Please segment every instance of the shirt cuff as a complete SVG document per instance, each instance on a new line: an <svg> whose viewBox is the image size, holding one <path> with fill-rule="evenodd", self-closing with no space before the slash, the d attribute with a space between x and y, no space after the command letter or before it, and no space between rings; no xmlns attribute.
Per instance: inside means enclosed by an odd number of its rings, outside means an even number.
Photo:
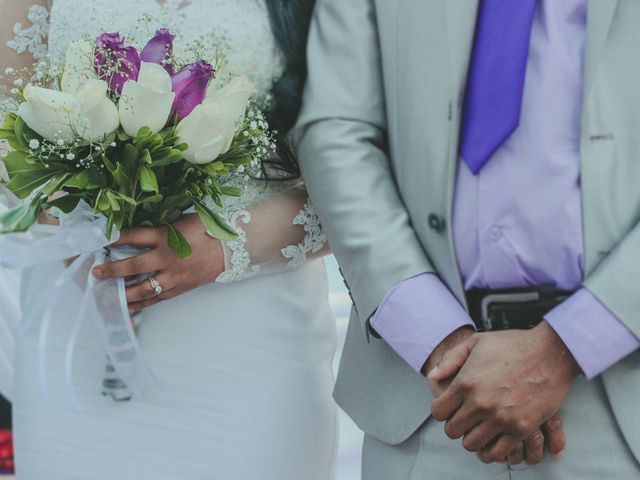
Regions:
<svg viewBox="0 0 640 480"><path fill-rule="evenodd" d="M603 304L586 288L582 288L546 315L545 319L560 337L572 354L585 375L588 379L592 379L636 350L640 347L640 340Z"/></svg>
<svg viewBox="0 0 640 480"><path fill-rule="evenodd" d="M402 358L415 370L420 373L426 361L436 347L450 334L461 327L474 325L469 315L436 275L429 273L424 273L400 283L390 290L370 319L370 325L385 341Z"/></svg>

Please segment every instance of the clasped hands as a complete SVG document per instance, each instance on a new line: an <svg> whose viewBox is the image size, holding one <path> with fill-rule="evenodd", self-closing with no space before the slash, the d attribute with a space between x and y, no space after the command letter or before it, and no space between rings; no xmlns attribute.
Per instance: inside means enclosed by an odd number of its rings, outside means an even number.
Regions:
<svg viewBox="0 0 640 480"><path fill-rule="evenodd" d="M437 421L446 421L445 432L451 439L463 438L462 445L485 463L508 463L514 465L525 461L530 464L537 464L543 459L545 443L553 458L559 458L565 447L564 429L558 412L563 404L580 370L575 360L562 341L545 321L532 330L512 330L497 332L475 333L467 327L457 330L438 346L426 362L424 370L435 399L432 405L432 415Z"/></svg>

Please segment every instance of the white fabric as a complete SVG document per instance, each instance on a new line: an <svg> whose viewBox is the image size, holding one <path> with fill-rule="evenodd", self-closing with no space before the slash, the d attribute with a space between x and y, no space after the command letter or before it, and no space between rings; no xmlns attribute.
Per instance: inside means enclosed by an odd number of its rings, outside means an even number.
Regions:
<svg viewBox="0 0 640 480"><path fill-rule="evenodd" d="M17 271L0 268L0 394L11 401L13 397L13 360L15 348L15 338L18 332L20 321L19 295L20 287L20 275ZM13 205L14 198L0 186L0 214Z"/></svg>
<svg viewBox="0 0 640 480"><path fill-rule="evenodd" d="M80 333L73 377L75 390L83 410L75 410L65 396L62 370L52 367L48 373L52 402L44 399L37 375L37 331L47 295L62 266L37 268L24 272L21 299L24 311L23 327L17 343L14 419L18 479L39 480L45 478L95 480L231 479L236 480L332 480L337 446L336 413L331 394L333 383L331 362L336 346L335 323L328 304L328 287L322 262L309 262L301 267L226 285L211 284L145 311L145 320L139 335L142 352L165 388L151 390L127 403L118 403L99 395L105 362L98 336L89 323ZM228 41L228 72L248 74L264 91L282 70L263 3L256 0L195 0L185 2L171 0L161 9L154 0L129 1L103 0L54 0L51 15L50 49L53 61L59 64L69 43L78 36L129 30L139 16L146 13L158 18L157 26L169 24L161 19L173 19L177 31L192 40L214 32ZM48 354L52 365L59 365L72 324L74 305L70 305L49 335ZM304 207L306 195L296 195L282 212L281 225L293 226L293 220ZM305 241L304 226L294 227L295 244ZM281 250L290 241L283 241L277 253L286 267L287 261ZM184 45L179 38L176 43L178 54Z"/></svg>

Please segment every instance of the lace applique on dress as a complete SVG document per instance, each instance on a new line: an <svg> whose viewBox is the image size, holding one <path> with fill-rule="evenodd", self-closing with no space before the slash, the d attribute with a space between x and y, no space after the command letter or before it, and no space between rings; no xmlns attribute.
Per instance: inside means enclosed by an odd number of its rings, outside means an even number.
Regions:
<svg viewBox="0 0 640 480"><path fill-rule="evenodd" d="M14 27L15 38L7 42L7 46L13 49L19 54L29 52L36 61L42 61L46 59L48 51L46 39L49 32L49 11L44 6L34 5L29 8L27 18L32 25L25 28L18 22Z"/></svg>
<svg viewBox="0 0 640 480"><path fill-rule="evenodd" d="M238 221L242 221L245 226L251 222L251 213L246 210L239 210L225 216L230 225L236 226L236 230L238 234L238 238L229 242L221 242L224 252L226 266L225 270L215 281L219 283L229 283L254 277L260 272L260 265L252 265L250 255L246 248L247 237L245 231L239 226Z"/></svg>
<svg viewBox="0 0 640 480"><path fill-rule="evenodd" d="M304 240L297 245L292 245L282 249L282 255L286 258L290 260L287 266L289 268L295 268L303 265L306 261L308 255L317 253L324 248L327 242L326 235L323 230L319 219L312 205L308 199L303 209L294 219L293 224L303 226L306 233Z"/></svg>

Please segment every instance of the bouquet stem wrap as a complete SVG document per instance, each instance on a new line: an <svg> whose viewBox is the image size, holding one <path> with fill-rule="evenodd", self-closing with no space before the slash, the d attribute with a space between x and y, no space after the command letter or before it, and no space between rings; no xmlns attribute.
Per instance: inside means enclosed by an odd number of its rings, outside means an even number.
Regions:
<svg viewBox="0 0 640 480"><path fill-rule="evenodd" d="M128 311L124 279L96 279L92 273L93 266L111 261L108 247L118 239L117 233L109 240L106 235L106 218L100 217L96 218L92 209L82 201L72 213L60 215L60 226L37 225L24 233L14 233L0 236L0 265L9 268L26 268L50 262L60 262L70 258L77 257L73 263L57 278L41 320L38 349L38 369L41 383L45 396L49 395L47 368L47 348L49 332L55 325L57 309L61 304L72 302L77 308L65 349L64 377L68 395L77 408L79 404L73 385L73 364L78 336L85 322L93 322L99 334L110 364L132 395L139 395L147 389L161 384L143 357ZM80 297L74 294L77 288L68 288L74 284L80 287Z"/></svg>

